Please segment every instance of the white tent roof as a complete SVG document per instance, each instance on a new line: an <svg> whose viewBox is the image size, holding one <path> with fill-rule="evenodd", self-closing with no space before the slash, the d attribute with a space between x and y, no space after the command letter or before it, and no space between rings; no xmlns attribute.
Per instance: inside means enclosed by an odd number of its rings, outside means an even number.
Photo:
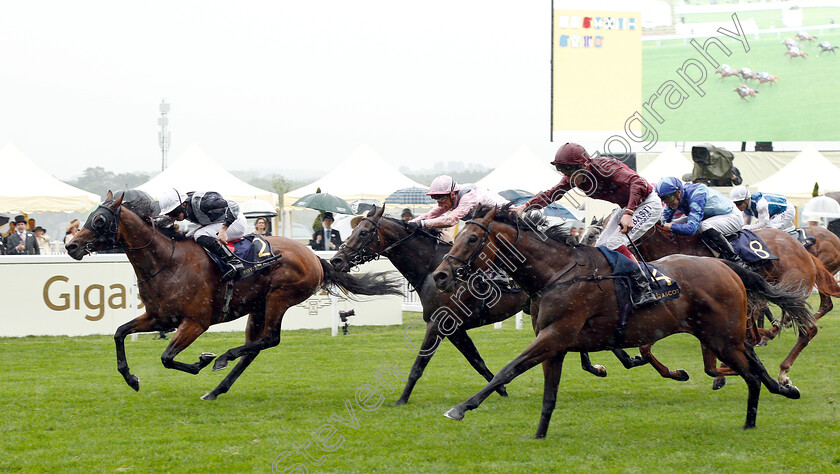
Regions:
<svg viewBox="0 0 840 474"><path fill-rule="evenodd" d="M682 176L693 171L693 162L687 158L674 147L676 146L670 145L649 164L643 169L639 171L640 175L653 184L663 177L672 176L682 179Z"/></svg>
<svg viewBox="0 0 840 474"><path fill-rule="evenodd" d="M284 206L289 207L297 200L306 195L314 193L319 187L323 193L327 193L340 197L349 202L361 199L373 199L381 201L398 189L413 187L427 187L408 178L381 158L375 151L366 144L362 144L342 163L320 179L310 184L284 194Z"/></svg>
<svg viewBox="0 0 840 474"><path fill-rule="evenodd" d="M814 184L818 182L820 193L832 191L840 191L840 169L833 165L814 148L810 147L805 149L779 171L755 185L759 191L781 194L791 198L810 198L813 192Z"/></svg>
<svg viewBox="0 0 840 474"><path fill-rule="evenodd" d="M511 189L521 189L535 194L550 188L558 183L561 178L553 169L549 163L551 159L540 159L529 146L523 144L505 161L486 176L475 183L478 187L483 187L495 192Z"/></svg>
<svg viewBox="0 0 840 474"><path fill-rule="evenodd" d="M13 143L9 142L0 151L0 161L3 165L3 183L0 187L0 212L24 212L28 213L43 212L86 212L101 202L100 196L74 187L59 180L40 168L18 149Z"/></svg>
<svg viewBox="0 0 840 474"><path fill-rule="evenodd" d="M165 170L137 188L148 193L157 200L164 189L175 188L182 192L187 192L199 190L215 191L221 194L224 198L232 200L240 204L252 199L258 199L266 201L276 208L278 201L278 194L261 189L244 182L231 174L220 166L195 144L191 144L184 153Z"/></svg>

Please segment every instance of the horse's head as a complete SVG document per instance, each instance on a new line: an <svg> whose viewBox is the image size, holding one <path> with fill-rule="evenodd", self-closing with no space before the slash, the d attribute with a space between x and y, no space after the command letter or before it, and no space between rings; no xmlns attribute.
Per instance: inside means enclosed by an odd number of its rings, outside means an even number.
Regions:
<svg viewBox="0 0 840 474"><path fill-rule="evenodd" d="M329 262L339 272L348 272L354 266L360 265L378 257L383 248L382 239L380 235L380 221L384 212L384 206L378 209L374 206L362 219Z"/></svg>
<svg viewBox="0 0 840 474"><path fill-rule="evenodd" d="M579 244L587 246L593 246L602 232L606 217L599 219L595 219L594 216L589 226L585 228L579 237Z"/></svg>
<svg viewBox="0 0 840 474"><path fill-rule="evenodd" d="M120 211L123 200L123 194L115 200L112 192L108 191L105 201L98 206L96 210L89 215L83 227L65 247L69 256L80 261L85 255L97 250L114 247L118 240Z"/></svg>
<svg viewBox="0 0 840 474"><path fill-rule="evenodd" d="M447 292L451 291L457 279L464 280L471 273L487 266L487 262L493 261L495 257L496 246L484 247L491 238L491 230L497 209L494 207L480 217L476 217L466 223L463 229L457 234L452 248L433 273L435 284L440 291ZM476 212L476 216L482 213L480 209Z"/></svg>

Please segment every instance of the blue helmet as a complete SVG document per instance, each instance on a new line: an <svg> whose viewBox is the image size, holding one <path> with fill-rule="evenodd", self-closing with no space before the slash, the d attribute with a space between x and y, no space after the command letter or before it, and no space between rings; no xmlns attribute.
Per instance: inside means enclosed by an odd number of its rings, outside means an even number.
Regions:
<svg viewBox="0 0 840 474"><path fill-rule="evenodd" d="M655 188L657 195L661 198L668 195L672 194L678 191L683 189L683 183L678 178L674 177L663 177L656 184Z"/></svg>

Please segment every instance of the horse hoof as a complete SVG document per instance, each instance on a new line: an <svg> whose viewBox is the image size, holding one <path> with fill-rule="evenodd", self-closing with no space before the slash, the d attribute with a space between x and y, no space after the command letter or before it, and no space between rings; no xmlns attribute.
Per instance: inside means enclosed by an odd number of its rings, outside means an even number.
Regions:
<svg viewBox="0 0 840 474"><path fill-rule="evenodd" d="M206 359L211 360L217 357L218 356L214 353L208 352L202 352L199 357L199 358L203 360Z"/></svg>
<svg viewBox="0 0 840 474"><path fill-rule="evenodd" d="M130 377L126 379L127 384L133 389L136 391L139 391L139 379L136 375L131 375Z"/></svg>
<svg viewBox="0 0 840 474"><path fill-rule="evenodd" d="M680 381L686 381L690 379L689 375L686 371L682 369L678 369L676 372L676 377L674 377L675 380ZM725 378L723 383L724 385L725 383Z"/></svg>
<svg viewBox="0 0 840 474"><path fill-rule="evenodd" d="M456 406L445 413L444 416L451 419L458 421L461 421L464 417L464 412L459 410Z"/></svg>
<svg viewBox="0 0 840 474"><path fill-rule="evenodd" d="M787 387L789 392L785 394L786 397L792 399L799 399L801 396L800 392L796 386L791 385Z"/></svg>
<svg viewBox="0 0 840 474"><path fill-rule="evenodd" d="M713 390L718 390L722 388L726 385L726 378L724 377L716 377L713 382L713 387L712 385Z"/></svg>
<svg viewBox="0 0 840 474"><path fill-rule="evenodd" d="M214 371L216 371L224 369L227 367L227 360L224 360L220 358L215 360L215 362L212 369Z"/></svg>
<svg viewBox="0 0 840 474"><path fill-rule="evenodd" d="M497 392L500 396L504 397L508 397L509 396L506 390L506 388L505 386L501 386L497 388Z"/></svg>
<svg viewBox="0 0 840 474"><path fill-rule="evenodd" d="M598 377L605 377L607 376L607 372L606 368L602 365L593 365L594 372L592 373Z"/></svg>
<svg viewBox="0 0 840 474"><path fill-rule="evenodd" d="M218 397L216 395L211 392L208 392L208 393L202 396L201 399L204 400L214 400Z"/></svg>
<svg viewBox="0 0 840 474"><path fill-rule="evenodd" d="M393 403L393 406L401 406L407 404L407 400L400 399Z"/></svg>
<svg viewBox="0 0 840 474"><path fill-rule="evenodd" d="M766 337L762 337L762 338L759 342L755 344L756 347L760 347L767 346L768 342L768 340Z"/></svg>

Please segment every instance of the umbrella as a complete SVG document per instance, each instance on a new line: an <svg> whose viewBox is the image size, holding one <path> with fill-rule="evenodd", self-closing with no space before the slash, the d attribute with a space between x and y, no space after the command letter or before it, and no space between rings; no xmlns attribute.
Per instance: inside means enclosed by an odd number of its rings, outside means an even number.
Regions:
<svg viewBox="0 0 840 474"><path fill-rule="evenodd" d="M1 226L9 222L10 218L9 216L1 215L0 216L0 226Z"/></svg>
<svg viewBox="0 0 840 474"><path fill-rule="evenodd" d="M292 206L301 207L343 214L353 214L351 206L342 198L326 193L315 193L304 196L293 203Z"/></svg>
<svg viewBox="0 0 840 474"><path fill-rule="evenodd" d="M801 216L814 217L840 218L840 203L830 197L824 196L817 196L808 201L801 212Z"/></svg>
<svg viewBox="0 0 840 474"><path fill-rule="evenodd" d="M397 190L390 195L385 199L384 204L403 205L435 205L434 201L428 196L426 195L427 189L416 187L410 187Z"/></svg>
<svg viewBox="0 0 840 474"><path fill-rule="evenodd" d="M519 204L525 200L529 199L534 196L534 194L524 190L518 189L510 189L499 192L498 194L512 202Z"/></svg>

